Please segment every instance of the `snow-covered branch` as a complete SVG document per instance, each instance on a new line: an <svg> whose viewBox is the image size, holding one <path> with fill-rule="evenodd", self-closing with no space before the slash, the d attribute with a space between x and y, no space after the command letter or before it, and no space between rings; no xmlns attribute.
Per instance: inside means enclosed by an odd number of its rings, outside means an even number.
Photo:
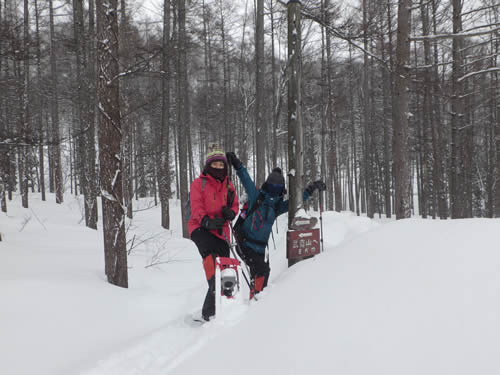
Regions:
<svg viewBox="0 0 500 375"><path fill-rule="evenodd" d="M472 72L467 74L463 76L458 79L458 82L460 82L471 77L481 74L495 72L500 71L500 67L495 67L491 68L479 71Z"/></svg>
<svg viewBox="0 0 500 375"><path fill-rule="evenodd" d="M500 30L500 28L496 27L498 28L486 30L474 32L465 32L453 34L454 33L448 34L440 34L420 36L414 36L410 37L410 40L413 41L435 40L442 39L449 39L461 37L466 37L479 36L489 34L496 32Z"/></svg>
<svg viewBox="0 0 500 375"><path fill-rule="evenodd" d="M330 33L336 37L345 41L352 46L366 54L380 63L389 71L391 71L390 66L381 58L368 51L358 44L350 37L345 35L340 31L336 28L330 25L325 23L321 18L303 9L301 11L302 16L315 22L324 27L326 31ZM279 3L287 7L287 3L283 0L278 0Z"/></svg>

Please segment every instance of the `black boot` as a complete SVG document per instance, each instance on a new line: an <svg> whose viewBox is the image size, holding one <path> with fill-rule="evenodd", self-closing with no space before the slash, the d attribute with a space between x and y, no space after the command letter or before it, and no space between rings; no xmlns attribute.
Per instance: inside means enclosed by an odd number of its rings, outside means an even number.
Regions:
<svg viewBox="0 0 500 375"><path fill-rule="evenodd" d="M215 315L215 276L214 276L208 280L208 284L209 286L204 302L202 309L202 315L204 320L209 321L211 317Z"/></svg>

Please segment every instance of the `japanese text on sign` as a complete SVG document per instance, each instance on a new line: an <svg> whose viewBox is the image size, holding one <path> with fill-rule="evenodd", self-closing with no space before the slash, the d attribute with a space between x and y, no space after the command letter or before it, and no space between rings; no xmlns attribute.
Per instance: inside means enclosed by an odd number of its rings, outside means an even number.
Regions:
<svg viewBox="0 0 500 375"><path fill-rule="evenodd" d="M310 230L303 230L289 231L287 234L287 258L291 259L309 256L318 254L320 251L320 238L319 229L312 229Z"/></svg>

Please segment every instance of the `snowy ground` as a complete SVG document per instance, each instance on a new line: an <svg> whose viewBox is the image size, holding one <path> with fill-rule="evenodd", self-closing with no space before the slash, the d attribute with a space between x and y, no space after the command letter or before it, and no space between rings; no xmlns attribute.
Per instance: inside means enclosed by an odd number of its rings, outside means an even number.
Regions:
<svg viewBox="0 0 500 375"><path fill-rule="evenodd" d="M219 374L223 365L239 374L405 374L499 374L500 298L500 254L496 249L498 220L433 221L416 219L382 224L347 213L324 213L325 253L288 269L284 254L286 217L281 216L275 251L271 241L271 285L258 302L237 301L227 306L222 317L196 329L186 323L186 314L200 309L206 289L200 258L194 244L180 237L179 207L173 201L173 230L167 233L159 225L159 210L154 208L138 212L127 233L136 245L129 256L129 290L107 285L103 273L102 233L86 229L81 222L81 204L73 199L61 206L39 201L33 196L29 210L22 209L18 201L9 204L9 215L0 214L0 230L4 239L0 244L0 374L12 375L105 374ZM141 200L139 207L146 208L150 202Z"/></svg>

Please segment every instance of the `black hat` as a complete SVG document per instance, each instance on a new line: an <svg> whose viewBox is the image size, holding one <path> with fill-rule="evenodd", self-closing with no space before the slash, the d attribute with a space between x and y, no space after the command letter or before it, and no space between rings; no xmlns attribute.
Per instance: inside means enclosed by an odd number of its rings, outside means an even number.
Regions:
<svg viewBox="0 0 500 375"><path fill-rule="evenodd" d="M280 168L276 167L272 171L266 180L261 189L264 190L272 196L280 196L285 194L285 180L283 176Z"/></svg>
<svg viewBox="0 0 500 375"><path fill-rule="evenodd" d="M282 171L279 167L275 167L272 171L271 173L266 180L266 183L277 185L285 185L285 180L283 176Z"/></svg>

